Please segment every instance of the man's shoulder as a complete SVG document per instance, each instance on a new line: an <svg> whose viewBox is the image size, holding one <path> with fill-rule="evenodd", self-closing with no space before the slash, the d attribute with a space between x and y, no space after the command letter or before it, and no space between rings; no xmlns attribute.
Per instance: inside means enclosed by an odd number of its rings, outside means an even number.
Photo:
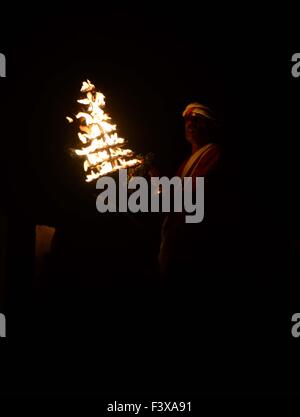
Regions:
<svg viewBox="0 0 300 417"><path fill-rule="evenodd" d="M209 143L203 150L202 152L199 152L199 156L195 162L193 172L192 170L192 175L201 176L205 176L209 174L213 171L216 170L220 163L221 155L221 149L217 144L213 143Z"/></svg>

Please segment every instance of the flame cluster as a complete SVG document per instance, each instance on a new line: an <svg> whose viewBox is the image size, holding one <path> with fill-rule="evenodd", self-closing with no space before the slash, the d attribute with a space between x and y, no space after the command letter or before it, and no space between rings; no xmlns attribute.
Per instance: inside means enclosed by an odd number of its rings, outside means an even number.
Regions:
<svg viewBox="0 0 300 417"><path fill-rule="evenodd" d="M75 116L79 121L79 128L78 137L83 145L80 149L75 149L75 153L79 156L85 158L83 166L86 173L86 181L90 182L102 176L120 169L132 167L141 163L142 161L133 157L133 151L123 148L125 144L125 139L118 137L116 130L116 125L110 123L111 118L104 112L105 98L103 94L96 91L95 86L88 80L83 82L80 92L86 94L85 98L76 101L86 107L86 111L81 111ZM67 116L67 120L72 123L73 119Z"/></svg>

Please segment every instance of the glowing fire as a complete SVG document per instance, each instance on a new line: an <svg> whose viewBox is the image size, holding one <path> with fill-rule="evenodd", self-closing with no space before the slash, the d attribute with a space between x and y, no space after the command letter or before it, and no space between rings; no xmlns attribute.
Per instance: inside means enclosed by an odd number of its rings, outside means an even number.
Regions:
<svg viewBox="0 0 300 417"><path fill-rule="evenodd" d="M75 116L80 121L78 136L81 142L85 145L80 149L74 151L79 156L85 157L84 165L84 169L86 173L86 181L90 182L106 174L111 173L120 169L132 167L141 164L141 160L133 157L133 152L129 149L123 149L126 142L123 138L118 137L116 130L116 126L110 123L111 118L104 112L105 98L103 94L96 91L95 87L89 80L83 82L81 89L81 93L86 93L86 97L76 101L87 107L87 112L80 112ZM73 119L67 116L67 120L72 123Z"/></svg>

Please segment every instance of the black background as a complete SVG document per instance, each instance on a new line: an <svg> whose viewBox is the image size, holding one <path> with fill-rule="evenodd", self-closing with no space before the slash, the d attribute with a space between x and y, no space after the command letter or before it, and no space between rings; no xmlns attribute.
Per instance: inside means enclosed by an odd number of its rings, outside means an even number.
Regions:
<svg viewBox="0 0 300 417"><path fill-rule="evenodd" d="M297 311L299 231L297 193L298 187L297 102L298 80L291 77L291 55L299 49L292 35L283 32L284 18L276 22L265 15L245 10L234 15L230 10L207 12L190 3L176 8L140 10L126 7L99 11L88 8L76 15L8 15L1 29L1 51L7 57L7 79L1 79L2 206L8 225L8 266L5 305L8 323L8 337L6 342L7 368L3 391L12 394L55 394L119 396L148 395L191 396L204 395L297 393L299 385L296 381L298 340L291 337L291 315ZM74 145L74 133L64 118L77 112L76 101L82 81L87 77L107 96L107 109L119 127L118 133L128 139L132 148L141 153L155 152L157 165L163 173L172 174L189 150L183 140L182 110L189 101L202 101L213 107L221 123L222 141L232 163L234 180L238 184L242 209L241 219L243 256L233 256L235 275L230 296L219 304L201 304L197 295L184 291L180 294L136 285L142 278L152 276L147 267L154 264L145 255L151 249L155 253L159 231L159 219L151 219L145 230L133 229L131 224L116 217L101 220L94 211L89 189L84 182L81 164L69 156L68 149ZM49 278L50 283L35 283L33 277L32 244L35 223L67 229L65 245L72 244L60 272ZM104 290L94 275L99 272L101 284L111 269L124 274L124 281ZM84 255L91 265L87 270L75 249L78 242L86 249L85 231L89 229L87 238L94 249ZM126 239L104 245L101 236L109 236L113 233L125 232ZM117 262L108 248L119 254ZM99 246L105 253L99 262ZM223 278L230 281L227 270Z"/></svg>

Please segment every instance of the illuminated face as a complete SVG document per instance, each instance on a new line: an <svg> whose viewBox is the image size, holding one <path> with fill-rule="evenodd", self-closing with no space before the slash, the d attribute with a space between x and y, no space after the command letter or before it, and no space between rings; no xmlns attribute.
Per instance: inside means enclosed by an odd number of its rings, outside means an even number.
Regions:
<svg viewBox="0 0 300 417"><path fill-rule="evenodd" d="M185 132L186 140L192 144L197 144L201 143L201 139L203 138L203 134L206 129L206 122L205 118L200 115L200 114L192 112L189 112L185 117Z"/></svg>

